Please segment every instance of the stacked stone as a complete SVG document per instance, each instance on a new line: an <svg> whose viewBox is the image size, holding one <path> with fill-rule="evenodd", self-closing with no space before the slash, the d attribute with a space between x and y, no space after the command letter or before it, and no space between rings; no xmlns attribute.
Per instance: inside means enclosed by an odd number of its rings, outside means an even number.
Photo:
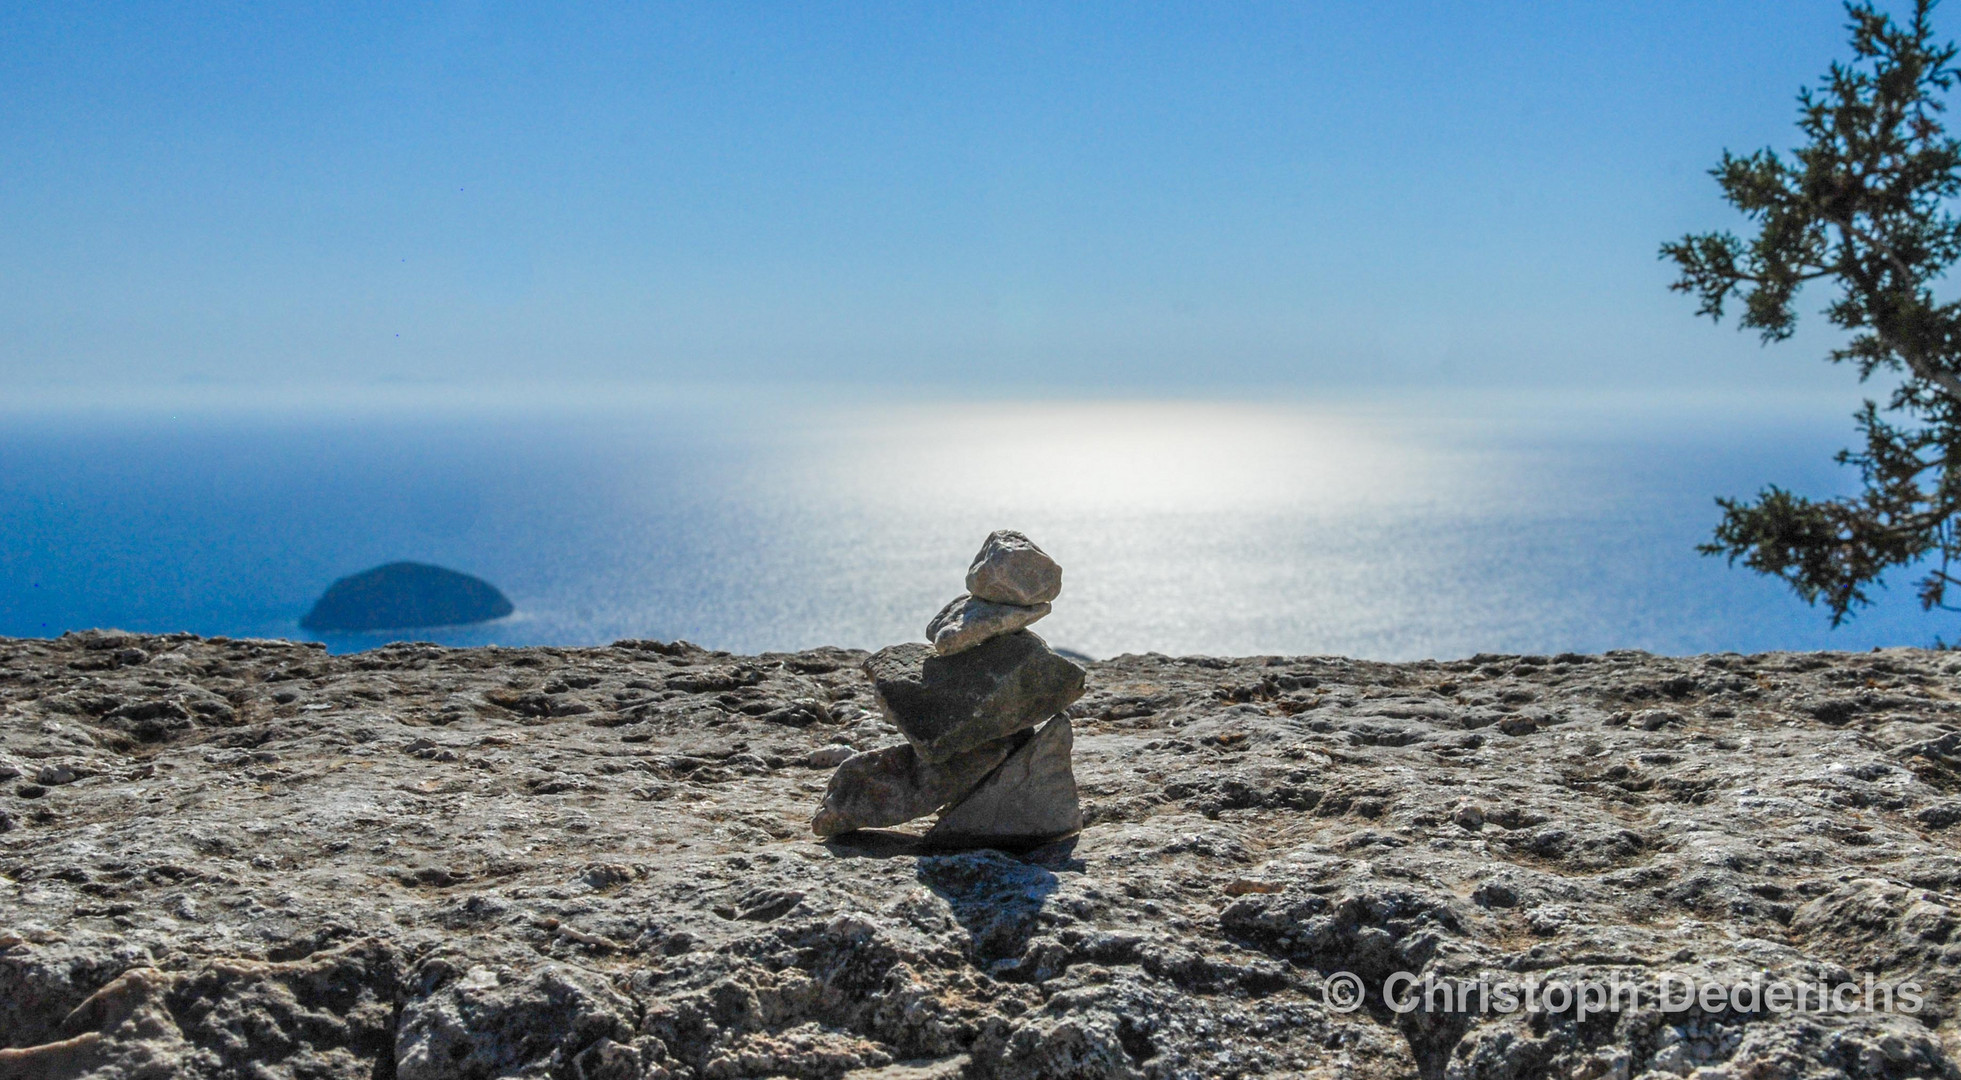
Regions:
<svg viewBox="0 0 1961 1080"><path fill-rule="evenodd" d="M1061 586L1061 567L1019 531L996 531L987 538L968 571L966 592L945 606L927 625L928 644L904 644L880 650L865 662L883 712L907 739L905 743L853 755L836 769L812 828L820 837L899 824L942 811L926 840L942 847L1026 847L1079 832L1083 821L1071 764L1073 730L1064 710L1084 693L1085 670L1057 653L1026 627L1048 614Z"/></svg>

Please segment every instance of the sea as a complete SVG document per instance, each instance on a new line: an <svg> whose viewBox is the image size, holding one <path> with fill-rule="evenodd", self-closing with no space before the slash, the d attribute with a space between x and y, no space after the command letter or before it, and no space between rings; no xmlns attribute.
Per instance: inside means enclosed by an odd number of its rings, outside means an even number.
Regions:
<svg viewBox="0 0 1961 1080"><path fill-rule="evenodd" d="M626 638L676 640L745 653L834 645L868 648L920 638L928 618L961 590L965 567L990 529L1022 529L1064 565L1064 591L1038 633L1082 654L1335 654L1384 660L1640 649L1662 654L1930 645L1961 637L1956 615L1920 611L1907 573L1895 573L1876 604L1837 629L1782 584L1694 551L1720 517L1714 497L1748 495L1768 482L1820 496L1849 490L1857 478L1830 458L1847 439L1856 398L1590 393L1307 393L1200 399L877 397L850 391L631 390L577 393L290 395L270 400L186 391L100 403L0 402L0 636L47 637L85 628L322 640L341 653L405 638L457 645L595 645ZM490 624L371 635L309 635L297 621L335 578L398 559L435 563L484 577L514 600L516 614Z"/></svg>

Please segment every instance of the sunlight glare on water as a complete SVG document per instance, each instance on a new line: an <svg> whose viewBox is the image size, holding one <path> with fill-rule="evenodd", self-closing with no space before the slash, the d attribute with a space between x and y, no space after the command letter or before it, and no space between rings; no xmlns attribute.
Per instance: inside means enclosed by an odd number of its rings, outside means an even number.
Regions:
<svg viewBox="0 0 1961 1080"><path fill-rule="evenodd" d="M1302 409L1227 403L1047 403L943 406L881 424L874 415L839 417L803 482L877 503L900 495L906 502L947 509L974 506L1047 515L1228 514L1280 507L1351 510L1431 499L1467 480L1466 471L1432 449L1387 435L1361 420Z"/></svg>
<svg viewBox="0 0 1961 1080"><path fill-rule="evenodd" d="M91 626L297 637L297 618L333 578L400 558L432 562L485 576L512 596L519 613L497 624L408 633L453 644L595 644L626 637L683 638L736 652L918 640L928 617L961 589L966 563L990 529L1024 529L1065 565L1065 592L1039 630L1057 645L1091 653L1333 653L1385 659L1637 647L1663 652L1928 643L1943 627L1913 610L1906 589L1835 633L1779 585L1694 554L1715 519L1713 495L1746 494L1768 479L1818 493L1846 480L1827 464L1844 431L1838 410L1640 409L1620 401L1595 414L1556 404L1499 411L1469 403L1161 402L760 402L745 399L441 411L79 415L0 427L0 634L48 634ZM387 636L333 638L335 650L373 647Z"/></svg>
<svg viewBox="0 0 1961 1080"><path fill-rule="evenodd" d="M860 550L838 549L847 559L871 550L869 565L844 562L823 569L841 609L881 596L877 613L891 632L915 637L924 617L952 596L978 539L993 528L1014 527L1032 534L1065 565L1065 595L1042 631L1085 650L1250 648L1304 626L1320 637L1380 633L1377 615L1330 600L1379 570L1380 557L1366 558L1353 524L1432 510L1447 498L1464 499L1480 486L1475 453L1453 454L1385 430L1379 422L1298 407L1203 403L1041 403L918 407L901 414L834 414L798 435L813 444L794 469L774 477L776 499L803 504L812 517L841 516L855 523ZM834 552L793 542L782 555L815 571Z"/></svg>

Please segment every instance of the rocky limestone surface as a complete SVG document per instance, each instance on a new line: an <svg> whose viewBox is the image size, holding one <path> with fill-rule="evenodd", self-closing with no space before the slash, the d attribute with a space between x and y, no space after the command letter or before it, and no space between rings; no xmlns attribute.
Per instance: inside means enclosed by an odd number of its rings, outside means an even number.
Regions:
<svg viewBox="0 0 1961 1080"><path fill-rule="evenodd" d="M1088 665L1087 693L1067 709L1087 827L1072 840L1024 854L923 852L916 833L871 830L823 843L807 833L810 808L848 750L893 744L855 651L733 656L680 644L457 650L408 643L339 658L299 643L94 632L0 646L0 1076L733 1078L1338 1077L1956 1077L1961 969L1961 660L1926 651L1661 658L1635 652L1389 664L1320 657L1121 657ZM1772 1013L1637 1000L1617 1012L1392 1010L1376 995L1343 1013L1341 972L1374 986L1397 970L1444 979L1774 978L1813 983L1915 980L1925 991L1922 1010Z"/></svg>

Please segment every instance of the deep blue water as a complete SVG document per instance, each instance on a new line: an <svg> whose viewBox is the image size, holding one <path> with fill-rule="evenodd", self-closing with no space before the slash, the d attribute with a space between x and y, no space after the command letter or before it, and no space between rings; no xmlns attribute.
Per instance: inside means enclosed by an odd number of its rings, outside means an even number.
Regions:
<svg viewBox="0 0 1961 1080"><path fill-rule="evenodd" d="M1883 604L1836 632L1780 585L1692 552L1716 519L1713 495L1748 493L1767 480L1819 494L1850 480L1827 459L1846 437L1851 403L1504 402L1426 404L1165 402L933 403L648 398L582 405L395 408L49 409L0 413L0 635L43 636L95 626L236 636L303 636L296 620L333 578L398 558L432 562L483 575L513 598L519 613L495 624L410 635L455 644L601 643L624 637L680 638L739 651L914 640L937 607L959 591L966 562L989 528L1023 528L1065 565L1065 593L1040 629L1054 643L1086 652L1335 653L1381 658L1639 648L1665 653L1918 644L1961 637L1954 617L1920 613L1902 576ZM388 637L329 637L336 652L371 647Z"/></svg>

